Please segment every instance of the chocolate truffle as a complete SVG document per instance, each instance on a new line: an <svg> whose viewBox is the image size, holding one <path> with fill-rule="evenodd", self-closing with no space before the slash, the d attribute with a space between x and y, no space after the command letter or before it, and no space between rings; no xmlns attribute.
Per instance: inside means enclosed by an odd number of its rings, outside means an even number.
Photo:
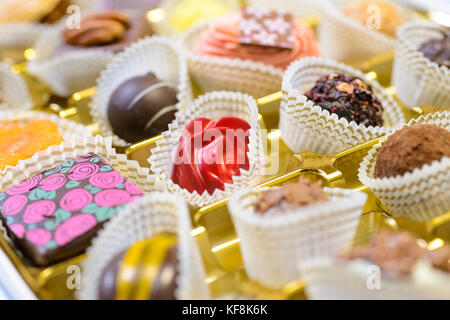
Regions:
<svg viewBox="0 0 450 320"><path fill-rule="evenodd" d="M435 125L425 124L421 124L410 127L407 127L400 130L391 135L382 146L377 156L374 171L375 178L392 177L410 172L417 168L421 168L424 164L429 164L436 160L440 160L444 156L450 157L450 131Z"/></svg>
<svg viewBox="0 0 450 320"><path fill-rule="evenodd" d="M83 251L106 221L111 218L126 205L143 195L141 191L96 154L90 153L81 157L67 161L54 168L38 174L8 189L0 195L0 217L7 230L9 236L17 245L21 251L34 265L45 266L73 256Z"/></svg>
<svg viewBox="0 0 450 320"><path fill-rule="evenodd" d="M445 245L437 250L429 250L424 246L419 245L419 239L414 235L406 231L396 232L385 230L381 230L372 236L371 241L367 244L360 245L353 248L348 252L340 254L339 258L347 260L351 260L362 259L378 265L382 271L391 276L398 276L410 274L414 266L418 260L423 259L427 261L435 268L443 271L450 272L450 245Z"/></svg>
<svg viewBox="0 0 450 320"><path fill-rule="evenodd" d="M150 239L143 240L136 243L126 250L115 256L108 264L102 272L99 282L98 293L99 300L113 300L117 299L122 300L175 300L176 281L178 274L178 264L176 238L174 235L164 234L159 234ZM157 273L148 272L156 269Z"/></svg>
<svg viewBox="0 0 450 320"><path fill-rule="evenodd" d="M330 75L325 75L316 81L315 85L312 89L305 93L306 97L317 105L328 111L332 114L334 113L340 118L344 118L348 121L355 121L358 125L373 126L383 126L383 120L382 116L383 110L381 103L373 93L371 86L364 83L360 78L342 74L332 74Z"/></svg>
<svg viewBox="0 0 450 320"><path fill-rule="evenodd" d="M440 66L444 66L450 69L450 29L447 29L446 32L442 31L443 37L438 39L432 39L424 43L420 46L419 51L423 53L425 57L436 63Z"/></svg>
<svg viewBox="0 0 450 320"><path fill-rule="evenodd" d="M320 202L325 202L330 200L328 196L322 190L320 181L313 183L308 179L300 178L297 183L286 184L279 188L270 189L262 193L256 203L255 212L263 215L281 213L301 207Z"/></svg>
<svg viewBox="0 0 450 320"><path fill-rule="evenodd" d="M91 15L81 20L80 29L66 28L63 33L64 40L54 52L53 56L60 56L68 53L104 50L115 53L120 52L137 40L153 33L151 27L144 14L132 12L127 13L116 10L111 10Z"/></svg>
<svg viewBox="0 0 450 320"><path fill-rule="evenodd" d="M142 76L137 76L126 81L119 86L113 93L110 99L108 107L108 118L114 133L123 139L131 143L155 136L168 129L168 125L175 117L177 100L177 91L172 85L167 82L159 80L152 72Z"/></svg>

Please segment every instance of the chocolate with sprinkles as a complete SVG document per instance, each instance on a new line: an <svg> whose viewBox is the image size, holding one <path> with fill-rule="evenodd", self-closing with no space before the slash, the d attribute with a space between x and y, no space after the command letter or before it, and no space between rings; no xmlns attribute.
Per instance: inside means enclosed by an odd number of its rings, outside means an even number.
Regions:
<svg viewBox="0 0 450 320"><path fill-rule="evenodd" d="M326 75L317 80L315 86L304 94L308 99L313 101L317 105L328 111L332 114L335 113L338 117L347 119L349 121L355 121L358 125L361 124L367 126L383 126L383 117L382 119L383 107L377 97L373 94L371 86L364 83L360 78L339 73Z"/></svg>

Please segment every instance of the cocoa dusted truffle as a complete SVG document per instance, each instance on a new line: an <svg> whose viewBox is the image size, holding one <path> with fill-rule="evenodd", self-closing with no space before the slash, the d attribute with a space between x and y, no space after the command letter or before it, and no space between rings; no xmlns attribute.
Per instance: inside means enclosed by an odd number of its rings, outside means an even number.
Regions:
<svg viewBox="0 0 450 320"><path fill-rule="evenodd" d="M169 83L159 79L151 72L148 74L131 78L120 85L113 93L110 99L107 112L109 121L115 134L121 138L131 143L134 143L159 134L167 129L170 122L175 118L175 114L177 110L176 105L178 103L177 94L177 90Z"/></svg>
<svg viewBox="0 0 450 320"><path fill-rule="evenodd" d="M417 168L421 168L424 164L431 164L433 161L438 160L445 156L450 157L450 131L435 125L425 124L421 124L404 128L396 132L388 138L381 148L377 156L374 171L375 178L391 177L404 174L412 171Z"/></svg>
<svg viewBox="0 0 450 320"><path fill-rule="evenodd" d="M178 262L177 253L176 236L168 234L161 234L153 237L154 238L139 241L126 250L121 252L112 258L101 274L98 289L98 297L102 300L175 300L176 281L178 274ZM151 272L156 269L158 272Z"/></svg>
<svg viewBox="0 0 450 320"><path fill-rule="evenodd" d="M444 67L450 68L450 29L445 30L447 31L442 31L443 37L438 39L432 39L424 43L420 46L419 51L423 53L425 57L436 63L441 66L446 66Z"/></svg>
<svg viewBox="0 0 450 320"><path fill-rule="evenodd" d="M383 117L382 119L383 107L377 97L373 94L371 86L364 83L360 78L342 74L331 74L323 76L317 80L315 85L312 89L305 93L306 97L317 105L328 111L332 114L334 113L340 118L344 118L349 121L355 121L358 125L361 124L367 126L383 126Z"/></svg>
<svg viewBox="0 0 450 320"><path fill-rule="evenodd" d="M378 265L382 271L391 276L398 276L407 275L411 273L414 266L418 260L423 259L429 262L433 267L442 271L450 272L450 266L449 262L450 256L450 245L445 245L437 250L428 250L425 245L422 246L418 238L414 235L406 231L396 232L385 230L381 230L372 236L371 241L367 244L357 246L348 252L340 255L339 258L347 260L351 260L362 259Z"/></svg>
<svg viewBox="0 0 450 320"><path fill-rule="evenodd" d="M311 204L321 202L330 201L329 197L322 190L320 181L313 183L307 179L300 178L300 180L296 183L292 183L281 186L283 187L268 190L263 192L256 203L255 208L255 212L263 215L281 213Z"/></svg>

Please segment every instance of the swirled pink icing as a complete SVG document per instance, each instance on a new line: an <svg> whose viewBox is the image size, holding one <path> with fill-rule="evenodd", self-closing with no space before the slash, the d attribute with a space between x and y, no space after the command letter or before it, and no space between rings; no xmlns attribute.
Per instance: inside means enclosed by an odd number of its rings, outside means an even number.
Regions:
<svg viewBox="0 0 450 320"><path fill-rule="evenodd" d="M53 191L58 189L65 185L65 184L67 180L65 175L63 174L58 173L49 176L41 181L40 184L40 188L46 191Z"/></svg>
<svg viewBox="0 0 450 320"><path fill-rule="evenodd" d="M80 214L70 218L60 225L56 230L54 236L56 243L61 246L66 244L81 235L85 233L97 225L97 222L95 217L89 214Z"/></svg>
<svg viewBox="0 0 450 320"><path fill-rule="evenodd" d="M139 188L132 183L128 181L126 181L125 184L125 190L129 193L133 195L142 195L143 193Z"/></svg>
<svg viewBox="0 0 450 320"><path fill-rule="evenodd" d="M90 163L83 163L75 165L70 171L68 177L70 180L74 180L79 181L86 179L94 175L99 171L99 167L97 164L88 162Z"/></svg>
<svg viewBox="0 0 450 320"><path fill-rule="evenodd" d="M294 48L291 50L269 47L249 45L242 45L239 43L240 29L240 21L241 17L240 13L231 13L211 23L206 30L204 30L195 44L194 51L199 54L213 56L231 58L247 59L274 66L278 68L285 69L295 60L308 56L318 56L320 53L318 43L313 31L310 27L295 21L295 39Z"/></svg>
<svg viewBox="0 0 450 320"><path fill-rule="evenodd" d="M86 190L81 188L77 188L70 191L64 195L60 202L60 207L65 210L70 212L79 211L92 202L92 194Z"/></svg>
<svg viewBox="0 0 450 320"><path fill-rule="evenodd" d="M130 194L123 190L115 189L108 189L100 192L95 196L95 203L100 206L105 207L111 207L121 205L130 202Z"/></svg>
<svg viewBox="0 0 450 320"><path fill-rule="evenodd" d="M5 191L9 195L13 195L22 194L28 192L38 185L39 182L42 178L42 174L38 175L25 180L18 184Z"/></svg>
<svg viewBox="0 0 450 320"><path fill-rule="evenodd" d="M90 177L89 181L92 186L104 189L107 189L116 187L121 184L124 180L123 176L117 172L113 171L109 172L99 173Z"/></svg>
<svg viewBox="0 0 450 320"><path fill-rule="evenodd" d="M47 242L51 240L52 235L51 232L45 229L40 228L36 228L26 232L26 237L28 240L36 245L40 246L44 246Z"/></svg>
<svg viewBox="0 0 450 320"><path fill-rule="evenodd" d="M37 223L41 221L46 217L52 216L56 208L55 202L48 200L40 200L33 203L27 207L23 216L23 221L28 224L33 224Z"/></svg>
<svg viewBox="0 0 450 320"><path fill-rule="evenodd" d="M14 224L10 226L11 231L19 238L22 239L25 233L25 231L26 231L24 226L20 224Z"/></svg>
<svg viewBox="0 0 450 320"><path fill-rule="evenodd" d="M7 199L4 203L2 207L2 210L6 215L11 216L16 214L20 212L24 207L28 201L27 197L23 195L16 195Z"/></svg>

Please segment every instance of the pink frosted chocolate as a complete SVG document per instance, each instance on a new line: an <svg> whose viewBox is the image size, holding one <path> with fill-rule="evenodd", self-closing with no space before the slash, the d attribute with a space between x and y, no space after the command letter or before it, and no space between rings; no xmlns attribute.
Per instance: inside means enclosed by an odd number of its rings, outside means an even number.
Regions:
<svg viewBox="0 0 450 320"><path fill-rule="evenodd" d="M97 155L91 153L73 160L69 160L50 170L43 172L20 183L0 194L0 217L10 236L22 251L35 265L44 266L72 256L83 251L106 221L113 217L123 206L134 201L143 194L141 190L130 182Z"/></svg>
<svg viewBox="0 0 450 320"><path fill-rule="evenodd" d="M294 31L294 36L292 49L283 48L274 46L262 46L241 44L241 30L240 26L241 18L241 13L231 13L215 21L209 25L207 29L203 31L194 47L194 51L199 54L219 57L245 59L272 65L278 68L285 69L295 60L308 56L318 56L320 53L318 43L313 31L310 27L298 22L293 22Z"/></svg>

